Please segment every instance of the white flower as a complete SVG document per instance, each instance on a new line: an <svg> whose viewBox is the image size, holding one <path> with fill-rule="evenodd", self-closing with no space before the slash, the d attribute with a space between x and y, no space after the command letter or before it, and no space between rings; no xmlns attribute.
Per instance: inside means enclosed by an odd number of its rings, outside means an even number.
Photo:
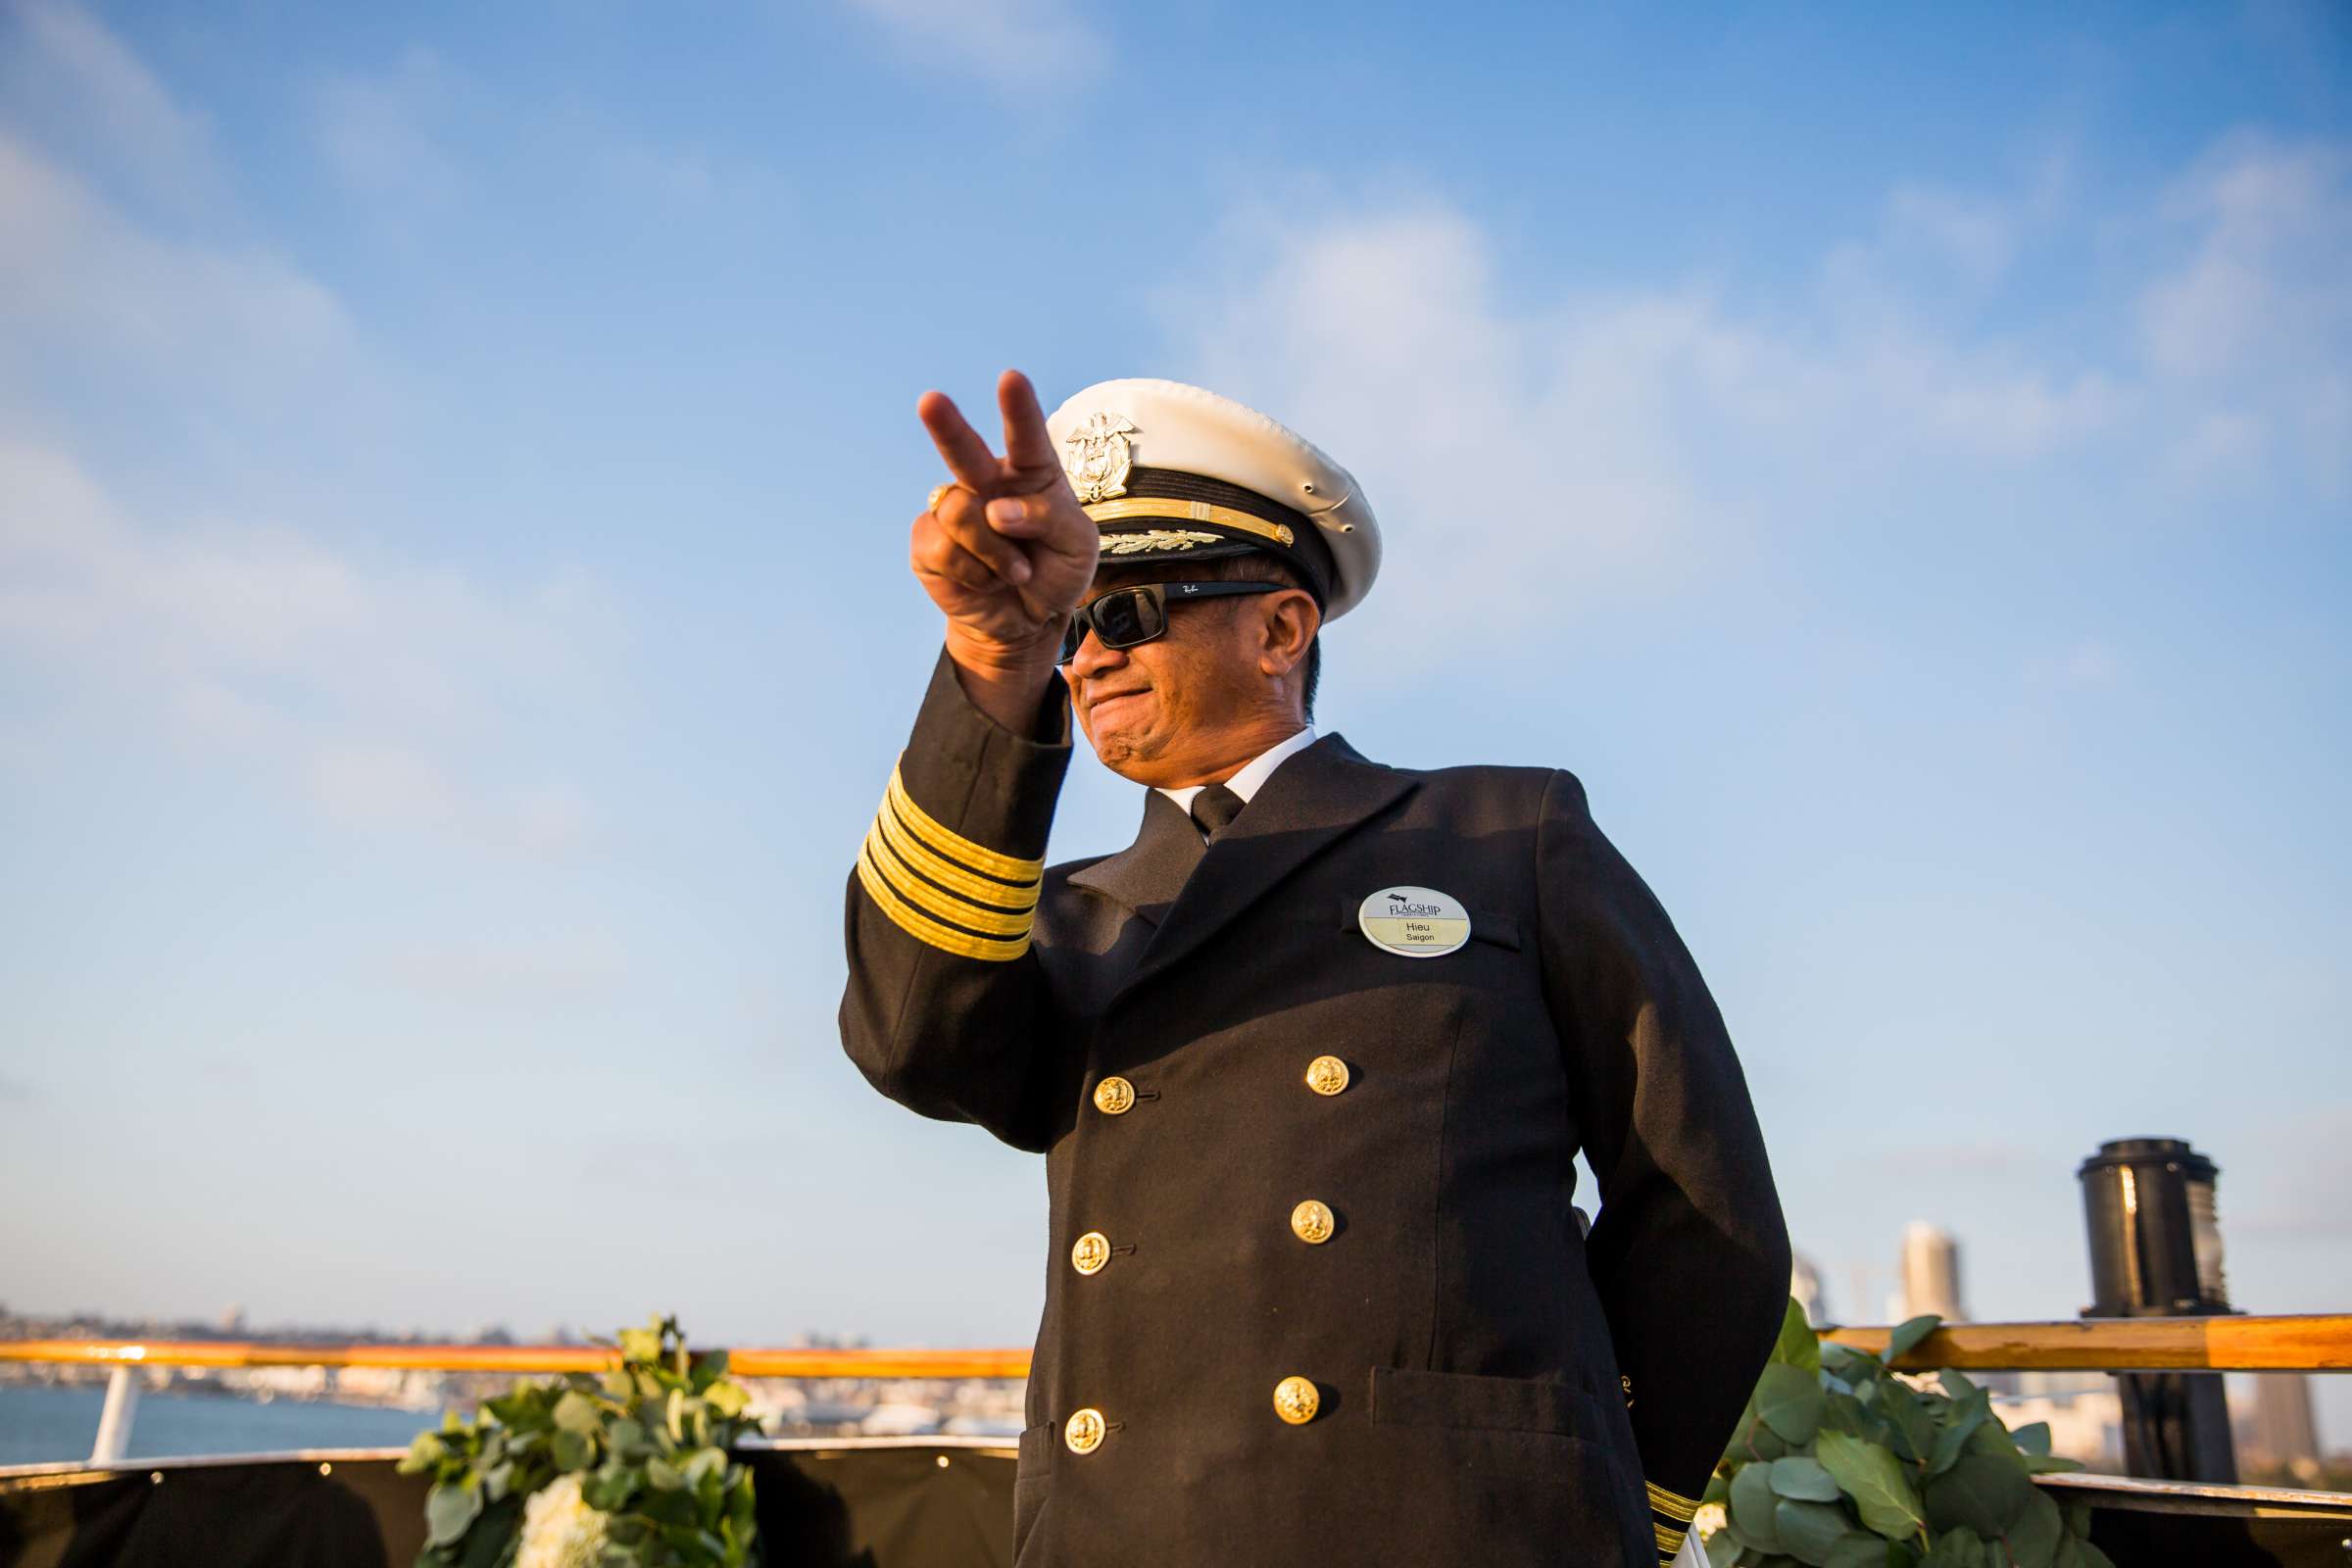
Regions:
<svg viewBox="0 0 2352 1568"><path fill-rule="evenodd" d="M1710 1537L1727 1527L1728 1515L1725 1506L1719 1503L1702 1504L1696 1511L1691 1522L1691 1533L1703 1539Z"/></svg>
<svg viewBox="0 0 2352 1568"><path fill-rule="evenodd" d="M513 1568L596 1568L606 1541L608 1515L587 1505L581 1495L578 1476L565 1473L533 1494L526 1501L518 1547Z"/></svg>

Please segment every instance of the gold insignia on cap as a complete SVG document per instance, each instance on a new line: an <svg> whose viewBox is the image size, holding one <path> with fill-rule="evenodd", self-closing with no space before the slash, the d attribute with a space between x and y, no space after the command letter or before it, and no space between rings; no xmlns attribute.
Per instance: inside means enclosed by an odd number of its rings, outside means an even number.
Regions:
<svg viewBox="0 0 2352 1568"><path fill-rule="evenodd" d="M1198 544L1217 544L1223 542L1221 536L1200 531L1170 529L1151 529L1140 531L1103 535L1100 541L1102 553L1114 556L1123 556L1152 551L1186 551Z"/></svg>
<svg viewBox="0 0 2352 1568"><path fill-rule="evenodd" d="M1122 416L1099 410L1063 438L1069 455L1064 459L1065 470L1080 504L1092 503L1125 495L1124 483L1130 472L1132 456L1131 444L1126 438L1138 428Z"/></svg>

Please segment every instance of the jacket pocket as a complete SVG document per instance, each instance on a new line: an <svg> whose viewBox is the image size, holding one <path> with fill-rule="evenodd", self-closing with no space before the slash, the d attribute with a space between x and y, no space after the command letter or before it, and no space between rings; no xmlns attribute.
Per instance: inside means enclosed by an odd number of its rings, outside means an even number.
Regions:
<svg viewBox="0 0 2352 1568"><path fill-rule="evenodd" d="M1019 1437L1016 1478L1013 1493L1013 1517L1012 1549L1016 1560L1047 1499L1052 1450L1055 1440L1054 1423L1048 1422L1026 1428Z"/></svg>
<svg viewBox="0 0 2352 1568"><path fill-rule="evenodd" d="M1576 1438L1606 1448L1609 1439L1605 1416L1592 1396L1571 1385L1547 1380L1374 1367L1371 1376L1370 1413L1373 1424L1546 1434Z"/></svg>

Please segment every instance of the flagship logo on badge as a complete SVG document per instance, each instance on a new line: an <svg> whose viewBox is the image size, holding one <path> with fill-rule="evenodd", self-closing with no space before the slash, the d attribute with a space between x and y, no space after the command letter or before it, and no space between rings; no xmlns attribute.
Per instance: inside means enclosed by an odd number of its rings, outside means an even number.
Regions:
<svg viewBox="0 0 2352 1568"><path fill-rule="evenodd" d="M1125 495L1124 483L1131 470L1132 451L1128 438L1138 428L1125 417L1108 412L1097 412L1063 438L1068 452L1063 465L1079 503L1089 504Z"/></svg>
<svg viewBox="0 0 2352 1568"><path fill-rule="evenodd" d="M1470 939L1471 923L1467 909L1451 896L1426 887L1402 885L1377 891L1363 900L1358 910L1358 926L1369 941L1382 951L1409 957L1435 957L1457 952Z"/></svg>

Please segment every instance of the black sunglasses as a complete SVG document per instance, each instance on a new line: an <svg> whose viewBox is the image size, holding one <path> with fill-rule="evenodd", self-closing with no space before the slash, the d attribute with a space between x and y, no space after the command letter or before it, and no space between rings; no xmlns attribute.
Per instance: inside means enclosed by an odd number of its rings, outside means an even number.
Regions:
<svg viewBox="0 0 2352 1568"><path fill-rule="evenodd" d="M1076 655L1090 628L1105 650L1127 649L1166 635L1168 602L1284 591L1282 585L1262 582L1184 581L1139 585L1111 590L1073 611L1062 639L1056 664L1067 664Z"/></svg>

